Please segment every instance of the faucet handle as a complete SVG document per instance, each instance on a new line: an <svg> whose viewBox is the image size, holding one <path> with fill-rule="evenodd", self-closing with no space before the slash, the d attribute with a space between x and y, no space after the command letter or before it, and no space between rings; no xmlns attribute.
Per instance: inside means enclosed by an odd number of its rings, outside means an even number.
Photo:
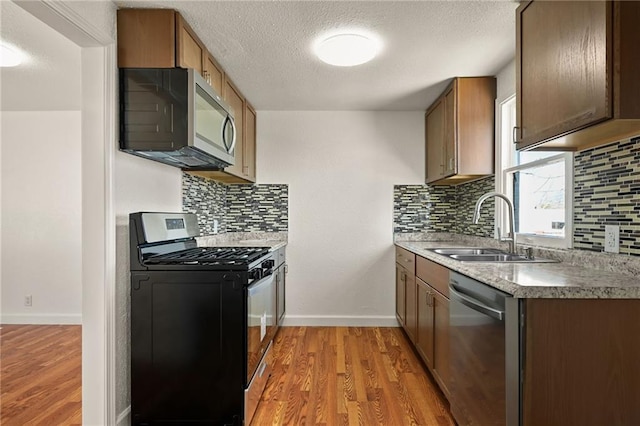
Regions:
<svg viewBox="0 0 640 426"><path fill-rule="evenodd" d="M534 259L533 250L532 246L525 249L526 253L526 258L532 260Z"/></svg>

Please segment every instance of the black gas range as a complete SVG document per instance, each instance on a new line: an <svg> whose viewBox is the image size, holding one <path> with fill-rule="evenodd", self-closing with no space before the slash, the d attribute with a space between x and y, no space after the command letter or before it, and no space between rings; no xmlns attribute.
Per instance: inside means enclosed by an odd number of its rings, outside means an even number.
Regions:
<svg viewBox="0 0 640 426"><path fill-rule="evenodd" d="M271 370L268 354L271 342L277 329L277 293L274 276L274 256L268 247L199 247L195 238L199 235L196 216L188 213L165 213L144 212L130 214L131 304L131 401L133 425L180 425L184 424L239 425L250 422Z"/></svg>

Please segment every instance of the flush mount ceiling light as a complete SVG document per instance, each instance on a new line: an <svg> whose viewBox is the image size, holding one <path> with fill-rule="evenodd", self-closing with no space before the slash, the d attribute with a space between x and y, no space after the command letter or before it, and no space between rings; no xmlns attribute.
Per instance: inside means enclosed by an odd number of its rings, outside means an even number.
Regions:
<svg viewBox="0 0 640 426"><path fill-rule="evenodd" d="M16 50L10 47L4 43L0 43L0 67L13 67L19 65L22 61L22 55Z"/></svg>
<svg viewBox="0 0 640 426"><path fill-rule="evenodd" d="M337 66L353 66L365 63L373 59L380 50L381 43L374 38L360 34L350 33L344 33L330 36L317 42L314 50L317 56L326 63Z"/></svg>

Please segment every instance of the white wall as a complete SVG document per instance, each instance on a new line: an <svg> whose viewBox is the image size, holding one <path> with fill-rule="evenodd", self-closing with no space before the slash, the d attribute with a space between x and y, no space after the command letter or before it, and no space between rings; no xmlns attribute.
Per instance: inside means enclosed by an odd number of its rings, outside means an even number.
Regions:
<svg viewBox="0 0 640 426"><path fill-rule="evenodd" d="M81 323L82 303L81 268L81 190L80 141L81 111L6 112L2 113L2 273L2 323L35 323L54 324ZM32 295L32 307L24 307L24 295Z"/></svg>
<svg viewBox="0 0 640 426"><path fill-rule="evenodd" d="M422 184L424 177L424 112L314 112L258 111L258 180L262 183L283 183L289 185L289 244L287 250L289 269L287 295L287 325L397 325L394 312L395 287L392 221L394 184Z"/></svg>
<svg viewBox="0 0 640 426"><path fill-rule="evenodd" d="M497 88L496 105L502 102L511 96L515 93L516 84L515 63L515 59L509 63L501 70L500 70L496 76L497 82Z"/></svg>

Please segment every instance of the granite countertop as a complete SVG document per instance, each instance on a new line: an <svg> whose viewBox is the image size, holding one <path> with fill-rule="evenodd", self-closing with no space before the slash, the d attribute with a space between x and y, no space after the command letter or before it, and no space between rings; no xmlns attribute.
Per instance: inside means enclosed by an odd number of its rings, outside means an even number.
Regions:
<svg viewBox="0 0 640 426"><path fill-rule="evenodd" d="M458 247L471 247L457 242L431 241L395 241L396 245L462 274L475 279L512 295L517 298L585 298L634 299L640 298L640 281L637 277L618 273L584 267L566 263L482 263L457 261L429 250L431 248Z"/></svg>
<svg viewBox="0 0 640 426"><path fill-rule="evenodd" d="M287 233L279 232L255 232L253 233L226 233L208 236L197 237L198 246L203 247L269 247L272 252L287 245Z"/></svg>

